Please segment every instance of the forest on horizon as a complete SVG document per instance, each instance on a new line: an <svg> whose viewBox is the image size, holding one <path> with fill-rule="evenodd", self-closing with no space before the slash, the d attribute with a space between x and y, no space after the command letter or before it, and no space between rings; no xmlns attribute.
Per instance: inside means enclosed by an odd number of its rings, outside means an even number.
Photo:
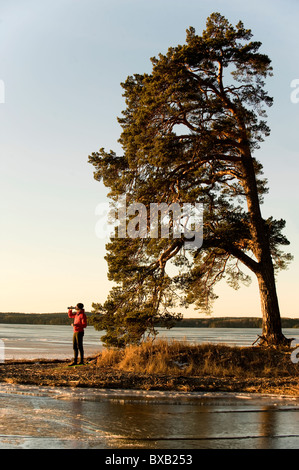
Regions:
<svg viewBox="0 0 299 470"><path fill-rule="evenodd" d="M179 321L175 325L175 327L185 328L201 328L205 327L210 328L262 328L262 318L256 317L219 317L215 318L206 316L206 318L185 318ZM72 321L65 312L59 313L23 313L11 312L1 313L0 311L0 324L29 324L52 325L70 325ZM282 328L299 328L299 318L282 318ZM89 312L86 312L88 320L91 320L93 314Z"/></svg>

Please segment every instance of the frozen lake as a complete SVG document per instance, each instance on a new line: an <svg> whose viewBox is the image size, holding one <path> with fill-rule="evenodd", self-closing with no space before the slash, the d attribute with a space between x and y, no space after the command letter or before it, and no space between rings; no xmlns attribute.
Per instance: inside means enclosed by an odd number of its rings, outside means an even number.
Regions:
<svg viewBox="0 0 299 470"><path fill-rule="evenodd" d="M214 393L160 392L55 388L0 384L0 448L5 449L87 449L247 449L291 449L299 447L299 399L255 396L246 394Z"/></svg>
<svg viewBox="0 0 299 470"><path fill-rule="evenodd" d="M4 348L4 353L5 359L61 359L72 358L73 353L72 348L72 327L67 325L54 325L0 324L0 339ZM194 343L202 343L206 342L215 343L224 343L233 346L251 346L261 333L261 329L249 328L174 328L170 330L159 329L159 338L164 338L179 340L184 340ZM96 331L91 325L85 329L84 342L85 356L93 355L99 352L103 346L100 339L104 332ZM299 329L285 329L284 334L288 337L297 338L299 343Z"/></svg>

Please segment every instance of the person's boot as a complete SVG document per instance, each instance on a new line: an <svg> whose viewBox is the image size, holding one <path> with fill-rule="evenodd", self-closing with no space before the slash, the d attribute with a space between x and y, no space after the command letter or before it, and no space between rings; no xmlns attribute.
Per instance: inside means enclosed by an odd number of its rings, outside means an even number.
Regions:
<svg viewBox="0 0 299 470"><path fill-rule="evenodd" d="M84 358L83 354L81 354L80 359L79 365L84 365Z"/></svg>
<svg viewBox="0 0 299 470"><path fill-rule="evenodd" d="M78 356L75 354L73 362L70 364L69 365L69 366L73 366L77 365L77 362Z"/></svg>

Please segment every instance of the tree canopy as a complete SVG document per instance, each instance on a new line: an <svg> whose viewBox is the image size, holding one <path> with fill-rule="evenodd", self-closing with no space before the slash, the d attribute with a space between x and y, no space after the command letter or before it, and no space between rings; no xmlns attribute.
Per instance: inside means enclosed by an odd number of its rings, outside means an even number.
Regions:
<svg viewBox="0 0 299 470"><path fill-rule="evenodd" d="M192 306L209 312L216 295L213 287L224 277L233 288L238 288L240 281L248 285L250 278L243 265L258 277L263 317L263 338L270 343L283 342L275 283L274 272L287 266L292 256L281 251L281 246L290 243L282 233L286 221L262 217L260 207L268 190L261 163L253 155L270 131L265 120L267 107L272 105L273 100L265 90L265 79L273 74L269 56L259 52L262 43L252 40L252 33L240 22L234 27L220 13L214 13L207 19L206 28L200 37L191 26L187 31L186 44L169 48L168 52L152 59L152 73L129 76L123 84L126 107L119 121L122 127L120 139L123 155L101 149L90 156L89 160L95 168L94 177L110 189L108 196L115 211L120 196L126 196L127 204L138 202L144 204L150 214L150 204L203 203L203 246L185 250L186 237L150 238L150 219L148 215L148 231L145 237L121 238L116 235L107 245L107 260L109 268L109 279L115 283L104 305L94 304L95 311L99 314L94 324L107 331L103 341L120 346L132 342L139 342L145 333L155 333L155 325L159 323L170 327L182 315L174 312L176 306Z"/></svg>

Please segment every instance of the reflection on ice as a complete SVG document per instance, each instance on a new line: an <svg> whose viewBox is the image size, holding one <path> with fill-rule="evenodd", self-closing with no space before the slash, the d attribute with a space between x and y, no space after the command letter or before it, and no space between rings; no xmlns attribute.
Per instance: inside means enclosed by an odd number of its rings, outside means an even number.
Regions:
<svg viewBox="0 0 299 470"><path fill-rule="evenodd" d="M102 449L123 448L142 448L181 449L204 448L295 448L299 446L299 398L253 396L246 394L236 394L140 391L55 388L0 384L1 411L0 430L0 448L98 448Z"/></svg>

